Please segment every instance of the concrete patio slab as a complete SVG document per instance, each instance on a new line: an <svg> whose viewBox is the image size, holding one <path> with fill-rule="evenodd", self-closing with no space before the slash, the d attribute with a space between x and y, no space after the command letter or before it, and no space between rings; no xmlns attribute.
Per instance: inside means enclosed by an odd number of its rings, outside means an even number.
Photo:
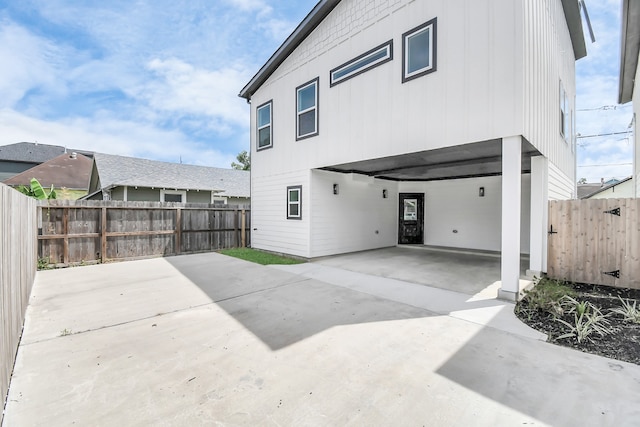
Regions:
<svg viewBox="0 0 640 427"><path fill-rule="evenodd" d="M448 302L424 301L426 295L433 299L448 299L441 293L421 294L414 283L388 282L394 292L388 293L379 277L368 287L363 278L347 275L341 284L336 271L295 272L260 266L216 254L195 255L38 272L8 397L3 426L56 426L79 425L106 426L280 425L509 426L517 425L592 426L636 425L640 412L635 400L640 388L640 367L558 347L527 335L518 327L508 333L503 321L493 323L490 314L462 318L464 310L477 311L472 296L461 302L453 294ZM477 296L487 310L497 306Z"/></svg>
<svg viewBox="0 0 640 427"><path fill-rule="evenodd" d="M472 295L479 293L501 279L501 259L499 254L476 251L462 251L428 247L421 245L404 245L398 246L325 257L313 260L313 263L366 274L388 278L450 290ZM529 259L522 257L521 262L521 278L526 278L526 271L529 265Z"/></svg>

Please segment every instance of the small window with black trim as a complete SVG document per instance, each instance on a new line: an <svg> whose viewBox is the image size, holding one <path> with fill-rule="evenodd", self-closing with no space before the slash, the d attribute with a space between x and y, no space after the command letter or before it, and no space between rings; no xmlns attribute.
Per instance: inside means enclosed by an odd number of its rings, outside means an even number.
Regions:
<svg viewBox="0 0 640 427"><path fill-rule="evenodd" d="M403 53L403 70L402 81L403 83L408 81L430 73L436 71L437 57L437 17L410 30L402 35Z"/></svg>
<svg viewBox="0 0 640 427"><path fill-rule="evenodd" d="M318 135L318 88L319 78L314 79L296 88L296 139L298 140Z"/></svg>
<svg viewBox="0 0 640 427"><path fill-rule="evenodd" d="M257 151L264 149L273 147L272 136L273 135L272 128L272 108L273 104L271 100L257 107L256 111L257 145Z"/></svg>
<svg viewBox="0 0 640 427"><path fill-rule="evenodd" d="M332 87L340 83L376 67L392 60L393 56L392 41L389 41L376 47L330 71L330 86Z"/></svg>
<svg viewBox="0 0 640 427"><path fill-rule="evenodd" d="M287 219L301 219L301 196L302 186L288 186L287 189Z"/></svg>

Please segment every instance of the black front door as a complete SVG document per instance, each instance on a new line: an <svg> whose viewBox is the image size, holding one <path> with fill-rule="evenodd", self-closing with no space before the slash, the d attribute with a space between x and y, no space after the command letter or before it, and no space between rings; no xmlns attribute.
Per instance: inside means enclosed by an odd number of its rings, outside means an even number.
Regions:
<svg viewBox="0 0 640 427"><path fill-rule="evenodd" d="M423 213L424 207L424 194L420 193L400 193L399 198L399 221L398 244L422 244L424 241L423 231L424 221Z"/></svg>

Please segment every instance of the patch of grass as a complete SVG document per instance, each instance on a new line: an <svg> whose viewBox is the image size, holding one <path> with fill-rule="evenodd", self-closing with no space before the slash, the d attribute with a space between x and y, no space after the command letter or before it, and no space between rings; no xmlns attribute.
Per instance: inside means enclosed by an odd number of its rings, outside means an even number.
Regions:
<svg viewBox="0 0 640 427"><path fill-rule="evenodd" d="M72 333L71 329L64 328L60 333L60 334L61 337L65 336L73 334Z"/></svg>
<svg viewBox="0 0 640 427"><path fill-rule="evenodd" d="M564 281L546 278L541 278L531 290L525 291L526 309L530 310L546 312L554 316L561 315L564 311L562 301L563 297L576 297L576 291Z"/></svg>
<svg viewBox="0 0 640 427"><path fill-rule="evenodd" d="M50 265L50 261L48 257L44 258L38 258L37 263L37 270L46 270L54 268Z"/></svg>
<svg viewBox="0 0 640 427"><path fill-rule="evenodd" d="M287 264L285 265L305 263L305 261L293 258L273 254L249 248L235 248L231 249L224 249L219 252L223 254L263 265L278 264Z"/></svg>

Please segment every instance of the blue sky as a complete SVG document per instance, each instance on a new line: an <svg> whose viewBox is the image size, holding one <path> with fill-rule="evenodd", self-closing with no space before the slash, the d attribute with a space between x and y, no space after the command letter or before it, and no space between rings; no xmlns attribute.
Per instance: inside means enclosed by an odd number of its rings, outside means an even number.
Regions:
<svg viewBox="0 0 640 427"><path fill-rule="evenodd" d="M71 1L63 0L0 0L0 57L4 66L0 69L0 145L29 141L108 153L228 168L238 152L249 149L249 106L236 94L315 5L317 0L100 0ZM597 40L595 44L588 43L589 56L577 62L578 109L577 116L578 133L588 135L626 131L632 116L631 106L608 108L616 105L619 66L620 20L620 0L588 0L588 5ZM578 176L593 181L630 175L632 147L625 135L579 139Z"/></svg>

